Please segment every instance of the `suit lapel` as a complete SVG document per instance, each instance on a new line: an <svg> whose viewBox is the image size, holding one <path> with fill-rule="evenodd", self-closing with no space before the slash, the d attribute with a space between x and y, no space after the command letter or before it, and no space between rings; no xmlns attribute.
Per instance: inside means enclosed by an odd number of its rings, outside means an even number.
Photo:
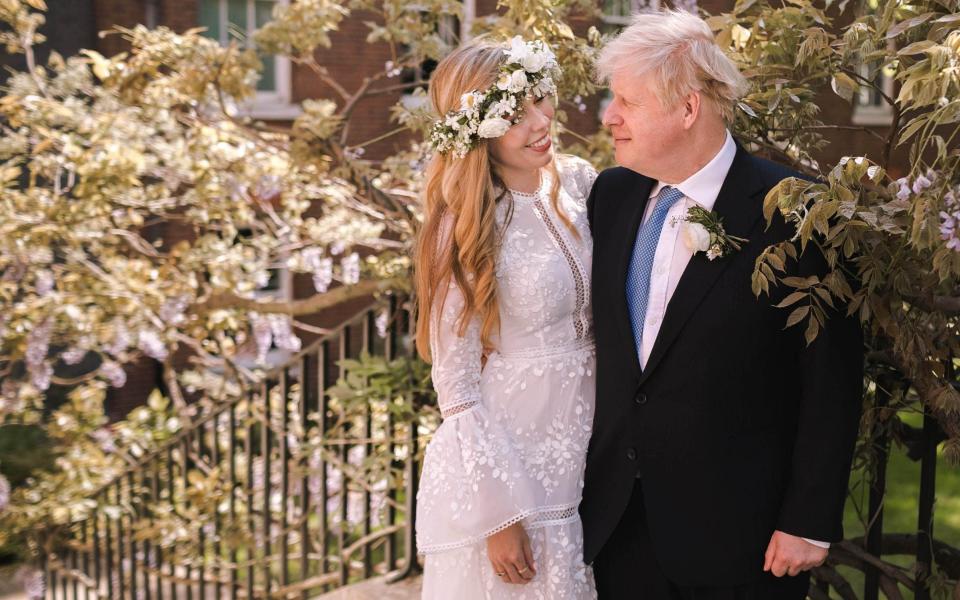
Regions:
<svg viewBox="0 0 960 600"><path fill-rule="evenodd" d="M645 368L641 376L640 384L649 377L705 296L733 260L732 255L711 261L701 252L694 255L685 269L667 306L663 321ZM713 209L721 218L727 235L749 238L748 234L762 214L762 202L753 199L763 191L763 184L753 171L751 156L738 145L735 158L721 188Z"/></svg>
<svg viewBox="0 0 960 600"><path fill-rule="evenodd" d="M616 266L616 278L617 286L613 291L616 310L617 327L622 337L622 345L636 356L636 349L626 296L626 287L627 275L637 234L648 202L650 193L656 183L653 179L637 174L634 183L619 207L617 218L617 233L611 239L622 240L621 244L611 246L618 252ZM636 366L636 375L641 374L638 360Z"/></svg>

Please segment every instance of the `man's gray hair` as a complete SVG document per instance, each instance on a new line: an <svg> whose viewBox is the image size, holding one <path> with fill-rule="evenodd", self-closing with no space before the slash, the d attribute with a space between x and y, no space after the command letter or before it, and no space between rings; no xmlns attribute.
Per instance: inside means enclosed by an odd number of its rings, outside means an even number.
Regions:
<svg viewBox="0 0 960 600"><path fill-rule="evenodd" d="M602 49L597 64L597 73L601 82L607 84L614 74L623 73L634 75L652 73L655 93L664 107L672 107L690 92L699 91L704 99L711 103L726 122L732 121L734 105L747 90L747 82L734 63L716 43L712 31L703 19L684 11L672 9L637 13L630 25Z"/></svg>

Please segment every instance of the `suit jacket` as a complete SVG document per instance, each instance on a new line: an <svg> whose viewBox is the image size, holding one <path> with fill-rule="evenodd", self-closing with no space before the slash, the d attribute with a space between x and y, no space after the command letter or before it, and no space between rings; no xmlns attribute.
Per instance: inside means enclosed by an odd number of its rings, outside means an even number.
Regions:
<svg viewBox="0 0 960 600"><path fill-rule="evenodd" d="M646 516L657 560L668 578L681 585L737 585L751 581L761 573L766 547L774 530L828 542L842 539L842 514L861 407L863 344L858 320L833 313L813 344L806 346L802 327L784 328L792 307L783 310L774 306L790 290L772 287L773 297L754 297L750 283L756 257L769 245L791 238L793 231L780 216L767 228L761 209L765 194L781 179L799 175L782 166L750 155L740 145L714 206L728 234L749 239L740 250L710 262L703 252L693 255L671 299L645 369L640 369L626 301L625 280L634 242L654 180L620 167L599 174L587 203L594 242L592 293L597 353L597 404L588 454L581 514L585 533L585 561L591 564L621 519L638 475L641 479ZM812 275L826 270L824 259L811 243L797 262L790 262L792 274Z"/></svg>

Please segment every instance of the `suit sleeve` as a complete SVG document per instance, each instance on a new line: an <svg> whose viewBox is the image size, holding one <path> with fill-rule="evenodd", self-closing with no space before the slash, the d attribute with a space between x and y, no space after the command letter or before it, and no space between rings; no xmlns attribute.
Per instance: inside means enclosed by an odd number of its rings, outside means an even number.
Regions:
<svg viewBox="0 0 960 600"><path fill-rule="evenodd" d="M779 518L778 529L786 533L809 539L833 542L843 539L842 519L853 453L858 433L862 403L863 381L863 335L857 316L847 317L845 306L828 313L828 319L815 340L808 347L800 335L799 343L805 346L800 350L799 363L801 394L791 476ZM824 273L827 263L811 243L800 259L801 273Z"/></svg>

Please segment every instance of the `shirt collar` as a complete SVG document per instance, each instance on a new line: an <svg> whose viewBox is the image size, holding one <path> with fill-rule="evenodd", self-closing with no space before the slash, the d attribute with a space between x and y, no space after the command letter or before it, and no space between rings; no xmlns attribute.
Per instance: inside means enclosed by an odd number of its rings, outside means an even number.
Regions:
<svg viewBox="0 0 960 600"><path fill-rule="evenodd" d="M726 131L725 141L718 153L702 168L682 182L672 186L708 211L712 210L724 181L736 155L736 145L730 132ZM664 186L671 185L659 181L651 191L650 198L655 197Z"/></svg>

